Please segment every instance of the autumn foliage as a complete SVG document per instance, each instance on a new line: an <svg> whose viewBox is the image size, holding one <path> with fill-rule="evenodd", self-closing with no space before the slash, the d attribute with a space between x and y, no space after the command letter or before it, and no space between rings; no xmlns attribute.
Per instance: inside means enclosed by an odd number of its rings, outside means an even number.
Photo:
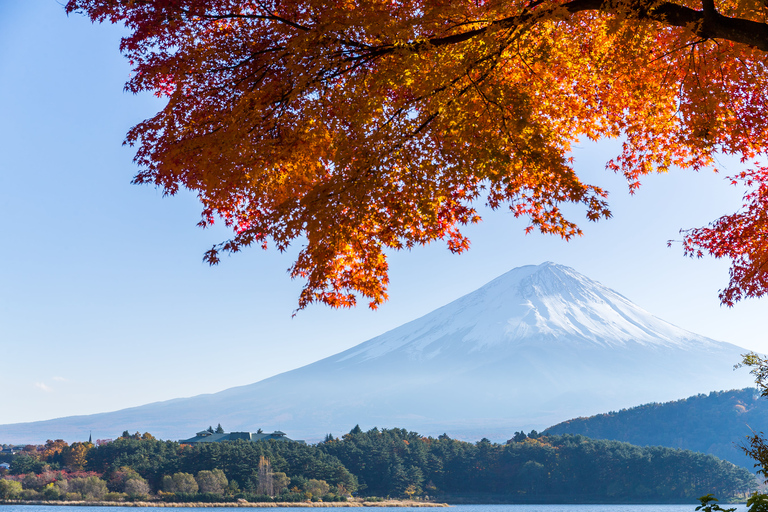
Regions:
<svg viewBox="0 0 768 512"><path fill-rule="evenodd" d="M195 192L202 203L202 227L221 217L234 236L206 253L207 262L218 263L220 251L235 252L253 244L285 250L292 241L302 246L291 275L307 280L298 307L320 301L336 307L353 305L360 294L374 307L386 299L387 251L443 239L454 253L465 250L469 243L459 228L480 219L474 207L478 200L528 219L530 229L569 238L581 233L576 223L563 215L562 204L579 203L590 221L610 217L605 191L580 180L570 162L571 147L580 139L621 138L623 147L606 167L625 176L632 192L645 174L677 167L700 169L711 166L717 153L738 155L750 169L735 178L751 186L743 210L708 227L685 232L684 248L692 256L706 253L734 260L730 284L720 297L727 305L742 297L763 295L768 287L766 270L766 170L759 166L768 138L765 6L757 0L378 0L68 0L67 12L83 12L93 20L126 24L130 31L120 46L135 70L126 88L133 92L151 91L169 100L160 112L131 129L126 142L137 147L138 183L153 183L171 195L183 187Z"/></svg>

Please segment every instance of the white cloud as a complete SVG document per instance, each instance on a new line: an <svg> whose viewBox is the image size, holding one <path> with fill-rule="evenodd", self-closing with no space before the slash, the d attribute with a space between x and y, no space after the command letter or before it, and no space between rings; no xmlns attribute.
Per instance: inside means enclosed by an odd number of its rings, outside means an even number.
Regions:
<svg viewBox="0 0 768 512"><path fill-rule="evenodd" d="M33 386L45 392L49 392L53 391L53 389L42 382L35 382Z"/></svg>
<svg viewBox="0 0 768 512"><path fill-rule="evenodd" d="M54 376L53 379L54 381L61 382L68 382L68 379L67 379L63 377L58 376Z"/></svg>

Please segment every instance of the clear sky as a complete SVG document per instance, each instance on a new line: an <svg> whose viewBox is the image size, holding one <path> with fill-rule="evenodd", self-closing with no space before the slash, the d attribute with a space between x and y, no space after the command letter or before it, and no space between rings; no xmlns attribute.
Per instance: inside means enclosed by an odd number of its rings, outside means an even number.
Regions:
<svg viewBox="0 0 768 512"><path fill-rule="evenodd" d="M362 307L340 312L316 305L292 318L301 284L286 275L293 255L251 248L211 268L202 262L203 252L229 235L221 228L197 229L200 208L194 196L185 192L168 199L151 187L129 184L136 171L130 148L120 146L127 129L159 109L159 100L122 91L131 69L118 50L121 27L94 25L79 15L66 16L58 0L0 1L0 291L0 424L106 411L168 399L216 391L253 382L341 351L433 310L517 266L552 261L568 265L614 289L656 315L686 329L757 351L768 352L768 300L750 300L729 309L719 305L716 292L727 283L727 262L685 259L679 245L668 248L665 241L678 238L679 228L698 227L738 207L742 191L728 185L722 174L681 171L648 178L634 198L627 195L625 182L604 170L604 163L618 151L612 141L586 145L575 154L580 173L610 190L614 219L584 226L585 236L568 244L556 238L522 234L527 223L503 212L490 212L483 223L468 230L473 248L462 256L451 255L442 244L391 255L390 301L374 313ZM723 161L728 170L736 173L739 164Z"/></svg>

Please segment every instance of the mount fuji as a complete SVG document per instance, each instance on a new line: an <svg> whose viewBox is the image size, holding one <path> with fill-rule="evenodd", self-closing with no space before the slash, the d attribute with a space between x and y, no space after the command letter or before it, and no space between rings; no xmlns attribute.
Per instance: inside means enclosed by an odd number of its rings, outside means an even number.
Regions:
<svg viewBox="0 0 768 512"><path fill-rule="evenodd" d="M752 383L746 371L735 372L731 369L745 349L685 331L648 313L620 294L562 265L547 263L516 268L472 292L428 314L345 351L303 367L251 384L212 394L160 402L114 412L22 424L0 425L0 442L41 442L50 438L80 439L90 430L98 437L114 437L124 430L148 431L160 438L181 439L205 426L220 423L230 430L280 429L293 438L319 439L327 433L342 434L358 423L362 427L402 427L432 436L445 432L455 438L507 440L515 430L546 427L567 419L654 402L668 401L703 392L746 387Z"/></svg>

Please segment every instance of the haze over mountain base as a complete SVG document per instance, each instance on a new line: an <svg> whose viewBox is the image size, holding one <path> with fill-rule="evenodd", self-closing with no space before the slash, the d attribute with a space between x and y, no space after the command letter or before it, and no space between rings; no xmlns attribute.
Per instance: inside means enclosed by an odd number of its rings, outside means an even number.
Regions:
<svg viewBox="0 0 768 512"><path fill-rule="evenodd" d="M95 438L114 438L124 430L147 432L164 439L182 439L209 425L223 424L228 431L282 430L295 439L320 440L326 433L342 434L358 424L364 429L375 427L402 427L428 435L448 434L461 439L507 440L514 431L544 428L567 419L635 406L643 403L668 401L717 390L740 388L753 384L747 370L732 371L746 349L706 338L674 326L646 312L616 292L564 266L547 263L512 270L471 293L420 318L338 354L309 365L248 385L213 394L156 403L114 412L22 424L0 425L0 443L29 443L61 438L70 441L86 439L91 431Z"/></svg>

